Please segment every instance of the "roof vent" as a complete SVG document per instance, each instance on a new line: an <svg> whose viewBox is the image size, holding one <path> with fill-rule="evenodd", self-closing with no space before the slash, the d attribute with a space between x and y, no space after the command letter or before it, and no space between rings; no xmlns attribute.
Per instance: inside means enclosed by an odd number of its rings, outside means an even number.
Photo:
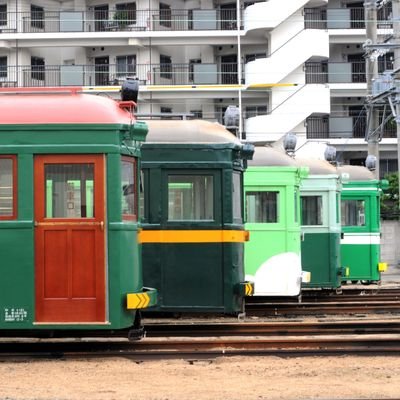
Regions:
<svg viewBox="0 0 400 400"><path fill-rule="evenodd" d="M332 146L327 146L325 150L324 155L325 160L332 164L335 164L336 162L336 148Z"/></svg>
<svg viewBox="0 0 400 400"><path fill-rule="evenodd" d="M377 160L376 156L372 155L368 155L365 161L365 166L371 171L375 171L376 167Z"/></svg>
<svg viewBox="0 0 400 400"><path fill-rule="evenodd" d="M288 155L292 157L294 155L297 142L297 137L293 132L289 132L285 134L283 141L283 146L285 151Z"/></svg>

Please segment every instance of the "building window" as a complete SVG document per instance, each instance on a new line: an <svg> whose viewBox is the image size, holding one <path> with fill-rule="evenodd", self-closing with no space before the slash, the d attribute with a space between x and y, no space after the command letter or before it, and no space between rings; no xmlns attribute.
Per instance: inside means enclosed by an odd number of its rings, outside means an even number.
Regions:
<svg viewBox="0 0 400 400"><path fill-rule="evenodd" d="M194 64L199 64L201 63L201 59L190 59L189 62L189 81L192 82L194 81Z"/></svg>
<svg viewBox="0 0 400 400"><path fill-rule="evenodd" d="M16 219L16 181L17 177L16 170L16 156L6 156L0 155L0 220L9 219Z"/></svg>
<svg viewBox="0 0 400 400"><path fill-rule="evenodd" d="M260 106L254 105L256 106L246 106L245 111L245 118L251 118L260 115L266 115L267 113L267 106Z"/></svg>
<svg viewBox="0 0 400 400"><path fill-rule="evenodd" d="M301 224L304 226L317 226L323 224L322 211L322 196L301 196L301 211L302 219Z"/></svg>
<svg viewBox="0 0 400 400"><path fill-rule="evenodd" d="M116 11L114 16L114 20L117 21L120 26L125 25L136 24L136 4L137 3L134 2L130 3L122 3L116 4Z"/></svg>
<svg viewBox="0 0 400 400"><path fill-rule="evenodd" d="M0 4L0 26L6 26L7 24L7 4Z"/></svg>
<svg viewBox="0 0 400 400"><path fill-rule="evenodd" d="M7 63L7 57L0 57L0 78L7 78L8 74L7 69L8 64Z"/></svg>
<svg viewBox="0 0 400 400"><path fill-rule="evenodd" d="M136 75L136 55L128 55L124 56L118 56L116 57L116 61L117 77L123 77L130 76L132 77Z"/></svg>
<svg viewBox="0 0 400 400"><path fill-rule="evenodd" d="M341 205L341 217L342 221L341 222L342 226L365 226L365 200L342 200Z"/></svg>
<svg viewBox="0 0 400 400"><path fill-rule="evenodd" d="M203 118L203 114L202 110L192 110L191 109L190 114L192 114L194 119L201 119Z"/></svg>
<svg viewBox="0 0 400 400"><path fill-rule="evenodd" d="M136 182L136 162L135 158L131 157L123 157L121 163L121 178L122 200L121 208L122 210L122 218L126 220L137 220L137 205Z"/></svg>
<svg viewBox="0 0 400 400"><path fill-rule="evenodd" d="M35 28L42 29L44 29L44 20L45 16L43 7L37 6L32 4L31 7L31 26Z"/></svg>
<svg viewBox="0 0 400 400"><path fill-rule="evenodd" d="M245 59L245 63L247 64L249 62L253 61L257 59L265 58L267 57L266 53L255 53L253 54L246 54Z"/></svg>
<svg viewBox="0 0 400 400"><path fill-rule="evenodd" d="M168 221L189 221L214 220L214 184L212 175L170 175L168 178Z"/></svg>
<svg viewBox="0 0 400 400"><path fill-rule="evenodd" d="M163 3L159 3L160 23L160 25L166 27L170 28L172 25L172 18L171 9L170 5Z"/></svg>
<svg viewBox="0 0 400 400"><path fill-rule="evenodd" d="M172 79L172 64L171 57L169 56L164 55L160 55L160 77L163 78L168 79Z"/></svg>
<svg viewBox="0 0 400 400"><path fill-rule="evenodd" d="M160 107L161 119L173 119L172 115L170 116L166 115L168 114L172 114L172 108L168 107Z"/></svg>
<svg viewBox="0 0 400 400"><path fill-rule="evenodd" d="M45 62L43 58L37 57L31 57L31 79L36 80L44 81L45 79Z"/></svg>
<svg viewBox="0 0 400 400"><path fill-rule="evenodd" d="M258 192L254 191L246 192L246 214L247 216L246 221L252 223L278 223L278 207L279 191L262 191Z"/></svg>

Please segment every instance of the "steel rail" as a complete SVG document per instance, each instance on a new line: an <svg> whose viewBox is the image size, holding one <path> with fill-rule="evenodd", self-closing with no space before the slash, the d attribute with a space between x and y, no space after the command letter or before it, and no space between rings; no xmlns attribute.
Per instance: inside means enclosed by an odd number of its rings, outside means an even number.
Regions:
<svg viewBox="0 0 400 400"><path fill-rule="evenodd" d="M136 343L122 342L46 343L16 344L8 348L0 346L0 359L52 358L125 357L140 360L159 358L187 358L191 359L214 358L220 356L244 355L249 356L270 355L313 354L341 354L358 353L369 354L400 353L400 334L378 335L340 335L308 336L300 337L296 336L284 337L276 336L265 338L246 337L238 338L227 337L191 338L148 338Z"/></svg>
<svg viewBox="0 0 400 400"><path fill-rule="evenodd" d="M179 323L145 322L146 338L161 337L172 337L181 336L192 337L219 336L228 335L231 337L235 336L254 335L274 336L283 335L313 335L336 334L372 334L400 333L400 319L395 320L339 321L286 321L255 322L219 323L199 321L189 323L181 322Z"/></svg>

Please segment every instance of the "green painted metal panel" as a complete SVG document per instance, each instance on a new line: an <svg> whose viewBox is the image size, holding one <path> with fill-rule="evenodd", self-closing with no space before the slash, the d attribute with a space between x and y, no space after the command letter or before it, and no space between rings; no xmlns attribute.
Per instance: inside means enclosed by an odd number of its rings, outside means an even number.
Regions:
<svg viewBox="0 0 400 400"><path fill-rule="evenodd" d="M349 280L378 281L381 279L381 275L378 269L380 246L368 244L370 245L353 244L349 245L341 244L341 258L343 267L348 268L349 274L345 280Z"/></svg>
<svg viewBox="0 0 400 400"><path fill-rule="evenodd" d="M340 233L315 233L305 232L301 244L301 255L303 268L311 273L311 283L303 283L303 287L330 288L337 288L341 286L340 265Z"/></svg>

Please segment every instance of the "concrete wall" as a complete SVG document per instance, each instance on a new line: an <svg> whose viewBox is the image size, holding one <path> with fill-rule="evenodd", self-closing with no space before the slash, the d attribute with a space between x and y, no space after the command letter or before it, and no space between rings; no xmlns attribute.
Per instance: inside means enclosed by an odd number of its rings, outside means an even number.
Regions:
<svg viewBox="0 0 400 400"><path fill-rule="evenodd" d="M399 244L400 230L400 221L382 221L381 230L382 234L381 249L381 261L386 262L390 265L396 265L400 263L400 248Z"/></svg>

